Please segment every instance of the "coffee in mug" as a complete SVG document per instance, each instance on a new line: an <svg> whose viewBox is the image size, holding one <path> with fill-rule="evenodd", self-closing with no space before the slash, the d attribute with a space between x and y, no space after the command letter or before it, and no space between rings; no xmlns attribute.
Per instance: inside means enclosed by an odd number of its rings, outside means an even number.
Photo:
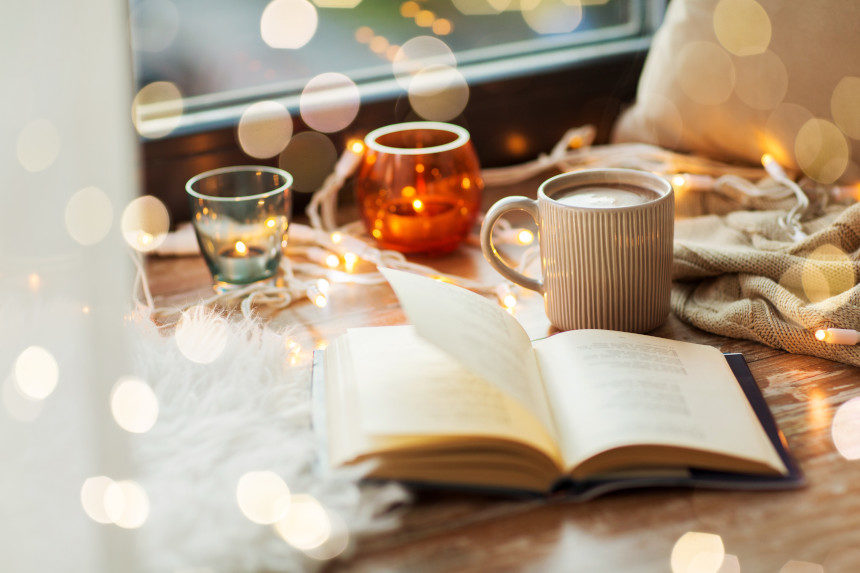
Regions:
<svg viewBox="0 0 860 573"><path fill-rule="evenodd" d="M641 332L652 330L664 322L669 312L674 221L674 197L671 185L663 178L648 172L625 169L594 169L562 174L549 179L539 186L537 200L521 197L508 197L497 202L487 213L481 231L482 251L492 266L512 282L543 294L548 317L554 326L561 330L593 328ZM506 264L500 257L492 242L492 229L497 219L508 211L518 209L528 211L537 221L541 258L542 279L526 277Z"/></svg>

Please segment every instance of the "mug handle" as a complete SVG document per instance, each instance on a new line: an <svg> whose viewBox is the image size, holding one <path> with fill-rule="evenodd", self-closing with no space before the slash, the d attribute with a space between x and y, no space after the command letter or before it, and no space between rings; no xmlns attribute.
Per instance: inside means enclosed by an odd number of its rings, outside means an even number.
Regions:
<svg viewBox="0 0 860 573"><path fill-rule="evenodd" d="M528 277L509 266L500 256L492 241L492 231L497 220L508 211L518 209L528 212L539 225L539 215L537 201L521 196L510 196L502 199L494 204L486 214L481 227L481 247L485 258L499 273L512 282L526 288L541 293L545 292L542 280Z"/></svg>

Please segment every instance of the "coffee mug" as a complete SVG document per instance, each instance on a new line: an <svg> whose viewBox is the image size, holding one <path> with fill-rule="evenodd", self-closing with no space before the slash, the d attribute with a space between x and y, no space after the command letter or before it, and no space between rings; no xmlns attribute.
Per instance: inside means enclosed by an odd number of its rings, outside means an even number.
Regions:
<svg viewBox="0 0 860 573"><path fill-rule="evenodd" d="M515 283L544 295L546 313L554 327L561 330L590 328L642 332L654 329L665 321L669 313L674 219L674 198L672 186L663 178L648 172L626 169L593 169L561 174L545 181L539 187L536 200L520 196L507 197L494 204L485 217L481 231L482 250L489 263L505 277ZM508 211L519 209L530 213L537 223L541 258L542 279L530 278L513 269L502 260L492 241L492 232L495 222Z"/></svg>

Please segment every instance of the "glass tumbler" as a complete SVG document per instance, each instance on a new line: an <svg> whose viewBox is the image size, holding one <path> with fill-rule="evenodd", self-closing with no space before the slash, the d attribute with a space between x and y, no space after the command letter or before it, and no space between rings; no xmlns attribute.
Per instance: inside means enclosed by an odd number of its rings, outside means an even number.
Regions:
<svg viewBox="0 0 860 573"><path fill-rule="evenodd" d="M291 203L290 187L293 176L280 169L263 166L239 166L211 170L192 177L185 186L190 200L193 226L203 255L217 286L241 285L268 279L275 275L279 266L283 247L286 243Z"/></svg>
<svg viewBox="0 0 860 573"><path fill-rule="evenodd" d="M366 150L357 174L355 187L362 218L369 232L383 248L409 253L443 254L454 250L469 234L477 218L483 186L478 160L471 143L468 131L460 126L439 122L411 122L387 126L373 131L365 138Z"/></svg>

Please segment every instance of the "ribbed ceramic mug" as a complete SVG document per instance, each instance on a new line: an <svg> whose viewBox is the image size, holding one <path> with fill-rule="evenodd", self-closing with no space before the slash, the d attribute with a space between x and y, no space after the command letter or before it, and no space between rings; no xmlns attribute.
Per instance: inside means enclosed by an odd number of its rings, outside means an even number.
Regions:
<svg viewBox="0 0 860 573"><path fill-rule="evenodd" d="M540 185L536 200L518 196L505 198L494 204L485 217L481 232L481 242L484 256L497 271L513 282L544 295L546 312L553 326L561 330L591 328L641 332L652 330L664 322L669 314L674 216L674 197L672 187L665 179L648 172L625 169L595 169L566 173L550 178ZM528 211L537 222L541 257L542 279L529 278L507 265L500 257L492 241L492 229L499 217L514 209ZM623 206L609 206L600 203L600 189L619 190L628 189L641 195L640 203ZM562 203L583 189L590 191L598 206L579 206Z"/></svg>

